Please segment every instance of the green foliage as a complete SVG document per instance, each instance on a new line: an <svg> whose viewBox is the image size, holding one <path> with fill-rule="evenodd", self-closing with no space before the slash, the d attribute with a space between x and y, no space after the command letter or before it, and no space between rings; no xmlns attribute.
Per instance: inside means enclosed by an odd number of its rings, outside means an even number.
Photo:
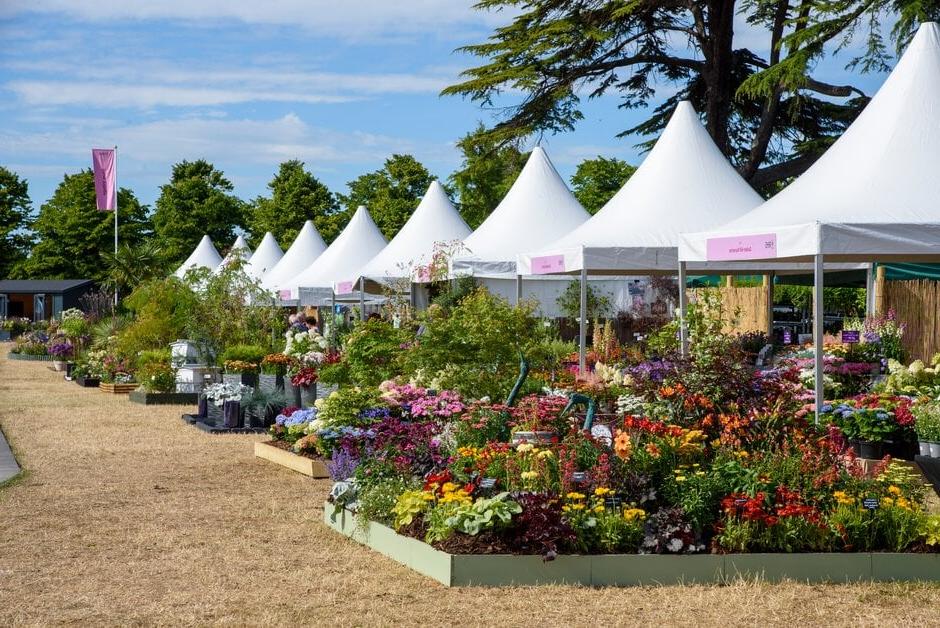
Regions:
<svg viewBox="0 0 940 628"><path fill-rule="evenodd" d="M605 158L599 155L597 158L584 160L578 165L575 174L571 177L572 190L576 198L592 215L598 212L630 178L637 168L618 158Z"/></svg>
<svg viewBox="0 0 940 628"><path fill-rule="evenodd" d="M600 290L595 288L588 283L587 290L586 308L587 319L591 320L606 317L610 314L611 302L609 295L605 294ZM577 319L580 315L580 280L572 280L566 287L565 291L556 299L556 303L564 315L570 319Z"/></svg>
<svg viewBox="0 0 940 628"><path fill-rule="evenodd" d="M219 359L221 362L232 361L239 361L259 365L263 359L269 352L265 346L240 344L226 347Z"/></svg>
<svg viewBox="0 0 940 628"><path fill-rule="evenodd" d="M27 230L31 217L32 207L28 191L28 182L24 179L20 179L16 173L0 166L0 278L8 277L15 264L25 259L32 242L31 236Z"/></svg>
<svg viewBox="0 0 940 628"><path fill-rule="evenodd" d="M458 141L457 146L463 155L463 161L459 169L450 176L449 181L454 187L460 199L459 206L460 213L469 226L474 229L482 223L505 196L524 165L529 154L521 151L517 142L500 145L487 135L481 123L474 131L469 133Z"/></svg>
<svg viewBox="0 0 940 628"><path fill-rule="evenodd" d="M134 356L147 349L164 350L173 342L186 336L187 327L197 302L198 297L189 286L175 277L147 280L139 286L124 300L124 304L133 319L121 333L118 345L123 355ZM110 319L102 319L105 326L110 323Z"/></svg>
<svg viewBox="0 0 940 628"><path fill-rule="evenodd" d="M414 347L401 356L406 373L422 373L425 377L438 379L441 388L456 390L468 398L487 396L497 399L504 398L511 388L518 374L519 354L528 352L538 339L538 324L532 313L531 303L516 308L482 288L467 297L447 315L439 308L429 308L422 320L425 330Z"/></svg>
<svg viewBox="0 0 940 628"><path fill-rule="evenodd" d="M102 252L114 250L114 213L97 210L93 176L91 170L83 170L77 174L65 176L48 202L44 203L31 227L38 240L27 260L17 266L16 273L19 278L48 279L89 278L101 281L107 280L109 272L107 266L101 263ZM132 247L140 245L150 226L147 217L147 207L140 204L131 191L121 188L118 195L120 241Z"/></svg>
<svg viewBox="0 0 940 628"><path fill-rule="evenodd" d="M382 477L374 481L362 484L358 493L358 499L357 518L362 522L375 521L391 526L394 522L393 511L396 505L399 495L407 491L417 488L416 483L409 478L407 479L396 476ZM357 476L360 469L357 468Z"/></svg>
<svg viewBox="0 0 940 628"><path fill-rule="evenodd" d="M165 361L151 361L146 363L142 366L138 367L135 374L137 380L145 391L149 392L162 393L175 392L176 388L176 370L172 368L168 359Z"/></svg>
<svg viewBox="0 0 940 628"><path fill-rule="evenodd" d="M398 496L396 503L392 510L394 517L393 527L397 530L404 526L410 525L417 517L427 511L430 503L433 499L433 494L427 492L422 490L414 490L412 491L407 491Z"/></svg>
<svg viewBox="0 0 940 628"><path fill-rule="evenodd" d="M327 187L304 168L304 163L298 160L290 160L280 164L279 171L269 183L270 197L258 197L252 202L248 211L247 226L252 236L250 242L251 246L256 247L265 233L270 231L280 244L285 247L293 241L306 220L312 220L320 233L329 241L335 237L335 220L331 217L339 211L337 200Z"/></svg>
<svg viewBox="0 0 940 628"><path fill-rule="evenodd" d="M745 1L716 4L702 0L681 3L625 2L618 0L553 1L481 0L474 7L493 15L507 15L485 42L460 49L481 59L481 64L462 72L463 82L444 89L442 94L464 96L488 108L499 108L505 115L486 135L488 141L505 142L533 135L571 131L583 117L582 99L617 93L623 109L630 110L662 100L649 117L621 134L653 135L661 131L679 100L691 100L717 145L757 187L774 189L774 184L800 174L825 147L844 130L868 99L852 85L829 85L810 74L826 53L834 53L856 36L868 45L854 64L864 70L881 70L887 60L881 18L901 16L890 35L900 46L919 21L938 17L940 7L920 0L829 1L816 3ZM737 26L740 19L750 24L746 30ZM677 37L688 45L674 46Z"/></svg>
<svg viewBox="0 0 940 628"><path fill-rule="evenodd" d="M825 304L828 311L839 312L846 316L859 316L865 314L865 289L851 288L838 288L828 287L823 290ZM801 309L810 309L812 305L813 288L809 286L783 285L774 285L773 302L778 305L788 305Z"/></svg>
<svg viewBox="0 0 940 628"><path fill-rule="evenodd" d="M414 339L411 331L405 328L395 329L392 323L382 320L368 320L357 325L346 338L343 353L343 357L347 364L349 377L355 384L363 386L376 386L386 380L395 378L402 372L398 357L403 352L402 345Z"/></svg>
<svg viewBox="0 0 940 628"><path fill-rule="evenodd" d="M504 529L510 524L513 515L519 513L523 510L519 504L509 499L507 491L490 498L479 498L470 504L460 504L451 515L447 518L446 523L451 529L469 535L476 535L484 531Z"/></svg>
<svg viewBox="0 0 940 628"><path fill-rule="evenodd" d="M434 178L423 165L410 155L395 154L386 160L383 168L377 171L365 174L348 183L349 193L337 195L346 209L344 215L347 219L352 216L358 206L363 205L367 207L374 221L386 238L391 238L397 233L411 215Z"/></svg>
<svg viewBox="0 0 940 628"><path fill-rule="evenodd" d="M116 255L111 249L102 253L107 269L107 276L103 283L104 287L110 291L118 290L121 295L125 294L145 281L166 276L168 269L163 253L162 248L155 239L150 239L135 246L121 242Z"/></svg>
<svg viewBox="0 0 940 628"><path fill-rule="evenodd" d="M172 266L182 263L197 245L205 233L217 244L225 246L235 239L234 228L242 224L243 203L232 194L233 186L223 173L205 160L189 161L185 160L173 165L170 183L162 186L153 217L154 232L162 246L165 259Z"/></svg>
<svg viewBox="0 0 940 628"><path fill-rule="evenodd" d="M454 279L443 282L443 288L437 295L433 297L431 302L436 305L445 309L449 309L455 306L476 289L476 280L471 276L461 276Z"/></svg>
<svg viewBox="0 0 940 628"><path fill-rule="evenodd" d="M369 423L372 419L360 419L359 415L362 410L382 405L378 389L370 387L349 387L336 390L324 399L317 401L317 418L323 421L323 427L336 426L355 426Z"/></svg>
<svg viewBox="0 0 940 628"><path fill-rule="evenodd" d="M186 319L186 337L202 345L210 362L214 362L226 347L240 344L262 346L267 354L275 349L275 344L279 344L287 324L279 308L274 305L269 293L261 287L260 282L247 275L242 269L243 264L236 260L217 273L201 268L188 271L185 278L191 285L199 287L199 296L191 303L191 310Z"/></svg>

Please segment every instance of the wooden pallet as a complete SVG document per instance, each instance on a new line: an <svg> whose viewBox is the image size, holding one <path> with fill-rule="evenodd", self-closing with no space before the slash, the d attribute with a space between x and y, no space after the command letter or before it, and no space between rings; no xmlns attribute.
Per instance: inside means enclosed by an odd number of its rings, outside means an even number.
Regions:
<svg viewBox="0 0 940 628"><path fill-rule="evenodd" d="M256 456L286 467L300 473L316 479L328 478L329 474L323 462L303 456L298 455L263 442L256 442L254 452Z"/></svg>
<svg viewBox="0 0 940 628"><path fill-rule="evenodd" d="M138 383L113 383L101 382L99 385L100 390L107 393L116 394L128 394L138 388Z"/></svg>

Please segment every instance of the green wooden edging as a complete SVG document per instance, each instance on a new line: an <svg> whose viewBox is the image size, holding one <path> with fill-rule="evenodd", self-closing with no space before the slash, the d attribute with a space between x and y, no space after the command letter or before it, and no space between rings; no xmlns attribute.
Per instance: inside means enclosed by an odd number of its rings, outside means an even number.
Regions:
<svg viewBox="0 0 940 628"><path fill-rule="evenodd" d="M135 390L129 393L129 401L145 405L198 405L198 393L158 393L148 392L141 390Z"/></svg>
<svg viewBox="0 0 940 628"><path fill-rule="evenodd" d="M940 554L886 553L850 553L653 555L621 554L599 555L563 555L545 563L539 555L450 555L415 539L397 534L391 529L373 521L359 528L355 514L343 509L334 515L335 506L327 502L324 506L324 522L332 529L446 586L496 586L564 584L594 586L621 586L726 583L740 578L778 582L786 579L811 583L875 581L940 581Z"/></svg>

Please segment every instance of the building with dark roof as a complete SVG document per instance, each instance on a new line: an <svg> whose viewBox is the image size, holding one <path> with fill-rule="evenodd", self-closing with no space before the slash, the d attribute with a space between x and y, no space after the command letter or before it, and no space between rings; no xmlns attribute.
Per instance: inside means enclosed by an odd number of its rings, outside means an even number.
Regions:
<svg viewBox="0 0 940 628"><path fill-rule="evenodd" d="M79 301L82 296L95 289L95 283L89 279L68 279L64 280L0 280L0 317L25 317L34 320L46 319L58 316L63 310L79 306Z"/></svg>

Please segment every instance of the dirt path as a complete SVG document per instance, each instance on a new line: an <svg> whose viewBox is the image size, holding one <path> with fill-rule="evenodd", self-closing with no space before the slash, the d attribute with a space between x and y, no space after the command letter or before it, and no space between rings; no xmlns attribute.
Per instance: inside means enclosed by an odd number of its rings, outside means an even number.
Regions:
<svg viewBox="0 0 940 628"><path fill-rule="evenodd" d="M447 589L330 532L318 519L330 482L310 480L253 457L251 436L210 436L182 423L178 407L145 407L64 381L43 362L8 362L5 345L0 344L0 423L27 476L0 491L0 625L97 624L447 624L521 624L581 625L591 623L656 624L786 624L810 620L815 624L878 625L939 623L940 587L915 585L826 586L746 584L721 587L677 587L607 590L564 587L497 589Z"/></svg>

